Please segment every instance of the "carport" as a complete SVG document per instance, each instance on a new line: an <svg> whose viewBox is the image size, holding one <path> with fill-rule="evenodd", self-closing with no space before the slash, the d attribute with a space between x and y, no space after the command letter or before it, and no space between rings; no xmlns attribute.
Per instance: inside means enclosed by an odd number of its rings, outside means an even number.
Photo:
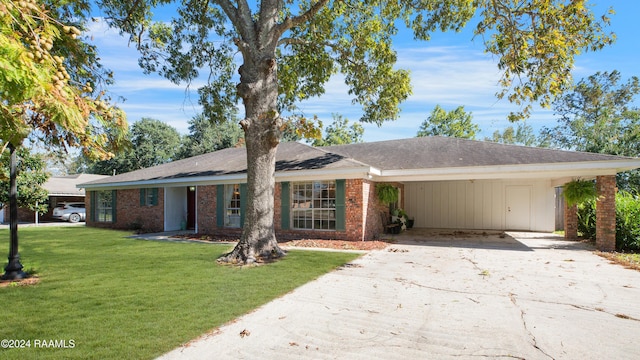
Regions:
<svg viewBox="0 0 640 360"><path fill-rule="evenodd" d="M615 251L615 201L616 185L615 174L596 176L582 172L571 177L553 178L522 178L482 179L422 181L404 182L404 210L415 219L415 227L435 229L472 229L551 232L555 231L556 193L555 188L561 186L575 178L595 180L598 197L596 211L596 242L598 250L607 251ZM577 206L567 208L565 203L564 216L565 239L577 240Z"/></svg>
<svg viewBox="0 0 640 360"><path fill-rule="evenodd" d="M518 230L551 232L555 230L555 189L575 179L596 180L598 196L597 217L597 247L602 250L613 250L615 246L615 198L616 188L615 177L617 173L640 167L640 159L599 154L500 144L489 142L440 137L431 137L326 147L331 151L371 165L370 179L376 182L385 182L397 184L402 193L400 206L415 220L415 227L428 228ZM565 214L565 232L567 239L575 238L577 234L575 209L566 209Z"/></svg>

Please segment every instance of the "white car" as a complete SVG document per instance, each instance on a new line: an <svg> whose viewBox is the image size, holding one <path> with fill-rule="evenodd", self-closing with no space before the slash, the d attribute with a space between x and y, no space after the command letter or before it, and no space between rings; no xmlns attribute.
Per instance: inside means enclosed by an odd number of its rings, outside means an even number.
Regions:
<svg viewBox="0 0 640 360"><path fill-rule="evenodd" d="M85 221L86 216L85 203L81 202L67 202L63 203L59 203L53 210L53 218L74 223L81 221Z"/></svg>

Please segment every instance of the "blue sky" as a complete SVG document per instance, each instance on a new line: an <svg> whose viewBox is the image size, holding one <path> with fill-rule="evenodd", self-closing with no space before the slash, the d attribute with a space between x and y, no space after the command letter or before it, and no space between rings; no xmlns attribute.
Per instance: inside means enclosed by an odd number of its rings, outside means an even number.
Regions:
<svg viewBox="0 0 640 360"><path fill-rule="evenodd" d="M365 123L364 141L375 141L414 137L420 125L437 104L449 111L461 105L473 114L473 119L482 129L481 136L489 136L496 130L501 130L510 125L506 119L507 114L516 108L505 100L497 100L495 94L499 89L497 85L500 73L492 56L484 53L481 39L472 40L471 25L461 33L436 33L430 42L416 42L410 37L396 39L395 47L398 53L397 67L411 70L413 95L401 105L402 111L398 120L386 123L381 127ZM196 81L188 90L185 85L176 85L154 74L145 76L137 64L138 54L133 45L129 46L127 40L101 22L91 24L90 34L98 48L104 65L115 72L116 85L109 87L111 94L127 99L119 104L126 112L130 123L137 121L144 117L158 119L174 127L183 134L188 134L188 121L199 112ZM577 60L573 75L578 80L600 71L620 70L623 79L633 76L640 76L640 21L636 18L640 11L640 2L633 0L594 1L596 15L604 14L610 6L616 11L609 29L617 34L617 43L599 52L582 54ZM299 104L308 116L318 115L327 126L331 121L333 113L338 113L355 122L361 115L360 107L352 104L346 87L339 76L334 76L327 85L325 95ZM556 122L552 110L536 107L527 123L538 129L543 125L554 126Z"/></svg>

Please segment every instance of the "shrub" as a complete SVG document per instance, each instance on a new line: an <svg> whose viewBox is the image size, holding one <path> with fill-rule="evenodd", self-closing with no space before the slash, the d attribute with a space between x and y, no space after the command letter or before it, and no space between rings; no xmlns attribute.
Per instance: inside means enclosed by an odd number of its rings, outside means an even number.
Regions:
<svg viewBox="0 0 640 360"><path fill-rule="evenodd" d="M596 221L595 200L589 200L579 204L577 207L578 232L583 238L590 239L595 239L596 231Z"/></svg>
<svg viewBox="0 0 640 360"><path fill-rule="evenodd" d="M640 250L640 200L638 197L626 192L621 192L616 195L616 249L620 251L636 251Z"/></svg>
<svg viewBox="0 0 640 360"><path fill-rule="evenodd" d="M616 250L621 251L640 251L640 198L627 192L622 191L616 194ZM596 219L595 200L589 200L578 205L578 231L582 237L589 239L595 239L596 229Z"/></svg>

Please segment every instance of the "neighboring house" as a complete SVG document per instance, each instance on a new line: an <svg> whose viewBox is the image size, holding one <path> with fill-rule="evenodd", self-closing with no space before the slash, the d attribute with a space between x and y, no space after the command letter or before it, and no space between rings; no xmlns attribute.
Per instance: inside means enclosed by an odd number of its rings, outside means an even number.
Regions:
<svg viewBox="0 0 640 360"><path fill-rule="evenodd" d="M280 144L277 154L275 200L275 224L278 237L302 237L342 239L358 241L373 239L380 235L388 215L388 208L380 204L375 195L375 184L383 182L399 187L401 195L398 206L415 218L415 227L436 228L553 231L555 227L555 188L575 178L597 179L601 194L615 193L615 173L640 167L640 159L597 154L536 148L441 137L421 137L407 139L316 148L296 142ZM244 148L231 148L149 168L81 184L87 191L87 225L92 226L142 229L146 231L166 231L190 229L200 233L237 236L243 223L243 211L246 200L246 152Z"/></svg>
<svg viewBox="0 0 640 360"><path fill-rule="evenodd" d="M19 222L26 222L47 221L52 220L52 210L59 202L84 202L85 198L85 190L82 188L78 188L78 184L84 183L96 180L107 178L109 176L86 174L78 174L74 175L51 177L43 184L43 188L47 190L49 195L48 202L48 212L45 214L41 214L37 217L33 211L26 209L19 209L18 218ZM0 221L9 222L9 215L8 206L2 209L3 216L0 216Z"/></svg>

